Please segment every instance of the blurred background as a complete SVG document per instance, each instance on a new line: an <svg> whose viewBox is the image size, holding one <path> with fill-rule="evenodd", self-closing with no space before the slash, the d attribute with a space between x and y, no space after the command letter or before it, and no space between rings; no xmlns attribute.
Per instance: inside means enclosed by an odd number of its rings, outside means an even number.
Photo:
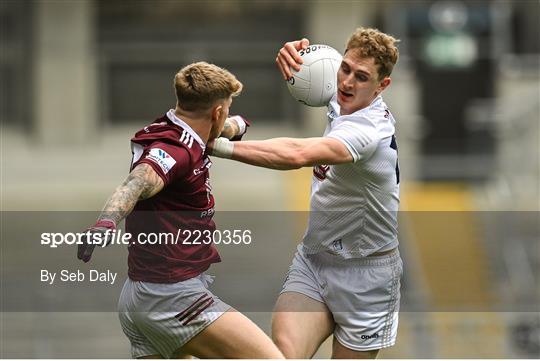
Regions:
<svg viewBox="0 0 540 361"><path fill-rule="evenodd" d="M381 358L540 358L539 278L540 208L540 4L539 0L496 1L238 1L2 0L0 4L0 73L2 245L8 244L6 215L24 211L97 211L128 172L131 156L129 141L133 133L175 106L172 77L184 65L202 59L230 69L245 85L243 94L235 100L231 112L241 114L254 122L246 139L262 139L278 136L319 136L325 128L325 109L308 108L293 100L275 66L275 54L284 42L307 37L314 43L325 43L343 52L348 36L359 26L376 27L400 39L400 58L384 97L397 121L401 183L400 247L405 265L399 335L396 346L380 353ZM128 358L130 349L113 312L19 312L2 307L0 356L14 358ZM311 168L288 172L269 171L215 158L211 172L218 212L241 211L295 212L293 231L280 239L291 246L280 255L285 261L279 270L284 273L303 230L308 205ZM18 283L17 267L4 267L15 255L2 246L2 299L9 299L9 287ZM214 267L216 273L237 272L239 265L246 266L246 256L224 249L224 263ZM275 265L270 256L242 270L263 278ZM270 311L248 313L265 331L269 329ZM326 342L316 357L330 357L330 347Z"/></svg>

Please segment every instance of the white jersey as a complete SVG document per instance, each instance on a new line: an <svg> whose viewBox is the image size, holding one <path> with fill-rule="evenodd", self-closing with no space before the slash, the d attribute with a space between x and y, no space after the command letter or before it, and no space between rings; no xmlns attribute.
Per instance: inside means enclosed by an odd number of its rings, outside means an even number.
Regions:
<svg viewBox="0 0 540 361"><path fill-rule="evenodd" d="M323 136L338 139L344 143L353 157L353 163L327 166L323 165L315 166L313 172L308 227L303 239L303 251L307 253L317 253L323 251L330 251L345 258L364 257L375 252L390 250L398 245L397 232L397 214L399 203L399 170L397 162L397 145L395 139L395 120L380 95L368 106L349 115L340 116L340 108L334 95L328 106L328 124Z"/></svg>

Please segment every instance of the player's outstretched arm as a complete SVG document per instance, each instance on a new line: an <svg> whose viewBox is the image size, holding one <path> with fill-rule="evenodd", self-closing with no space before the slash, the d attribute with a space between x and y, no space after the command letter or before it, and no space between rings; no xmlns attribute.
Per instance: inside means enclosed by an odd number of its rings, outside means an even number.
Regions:
<svg viewBox="0 0 540 361"><path fill-rule="evenodd" d="M103 239L103 245L106 245L107 232L114 231L118 223L126 217L133 209L138 200L149 198L156 194L163 188L164 184L160 176L154 171L150 165L143 163L134 168L123 183L117 188L106 203L95 225L86 230L87 238L96 233L102 234L100 239ZM78 247L77 257L85 262L90 260L96 244L86 238Z"/></svg>
<svg viewBox="0 0 540 361"><path fill-rule="evenodd" d="M143 163L135 167L130 173L126 179L114 192L106 203L98 220L104 219L114 221L116 225L127 216L133 209L137 201L149 198L156 194L163 188L164 184L162 179L153 169L150 165Z"/></svg>
<svg viewBox="0 0 540 361"><path fill-rule="evenodd" d="M209 143L213 155L224 158L228 158L252 165L268 168L282 170L297 169L302 167L322 164L331 165L352 162L353 158L346 146L340 141L336 139L327 137L303 138L276 138L260 141L229 142L227 139L219 138L213 142Z"/></svg>
<svg viewBox="0 0 540 361"><path fill-rule="evenodd" d="M296 71L300 71L300 66L298 66L304 62L298 52L299 50L307 48L309 45L309 40L305 38L295 41L285 43L283 47L279 51L275 60L278 67L285 81L292 77L291 67Z"/></svg>

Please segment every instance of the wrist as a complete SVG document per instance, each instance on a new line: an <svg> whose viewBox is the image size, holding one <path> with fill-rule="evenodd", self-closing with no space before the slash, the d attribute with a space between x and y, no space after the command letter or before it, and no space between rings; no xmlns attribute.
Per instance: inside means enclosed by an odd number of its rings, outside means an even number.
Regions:
<svg viewBox="0 0 540 361"><path fill-rule="evenodd" d="M247 127L247 123L243 117L239 115L235 115L230 117L232 119L236 122L238 129L238 131L236 135L234 136L241 136L245 134L246 132Z"/></svg>
<svg viewBox="0 0 540 361"><path fill-rule="evenodd" d="M234 142L232 142L228 139L223 137L218 137L220 138L215 139L212 147L211 155L216 156L221 158L225 158L230 159L232 156L234 149Z"/></svg>
<svg viewBox="0 0 540 361"><path fill-rule="evenodd" d="M117 226L116 227L116 223L113 220L109 219L99 219L95 224L93 227L107 228L108 229L115 230Z"/></svg>

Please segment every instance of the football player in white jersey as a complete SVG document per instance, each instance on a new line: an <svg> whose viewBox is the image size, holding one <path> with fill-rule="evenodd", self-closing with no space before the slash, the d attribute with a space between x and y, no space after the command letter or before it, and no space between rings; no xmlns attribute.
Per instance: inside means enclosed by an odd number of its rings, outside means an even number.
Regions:
<svg viewBox="0 0 540 361"><path fill-rule="evenodd" d="M311 358L328 335L334 334L332 358L375 358L380 349L392 346L396 340L402 269L402 264L397 247L397 214L399 202L399 170L397 162L397 145L394 134L395 120L380 95L391 83L390 75L398 57L396 39L375 29L358 28L350 37L337 76L337 91L328 105L327 126L323 136L305 139L278 138L261 141L232 142L220 137L213 145L213 154L219 156L258 166L282 170L314 166L308 227L295 255L274 311L271 336L286 358ZM297 51L310 45L307 39L286 43L279 51L276 62L285 80L291 77L291 68L298 70L302 60Z"/></svg>

